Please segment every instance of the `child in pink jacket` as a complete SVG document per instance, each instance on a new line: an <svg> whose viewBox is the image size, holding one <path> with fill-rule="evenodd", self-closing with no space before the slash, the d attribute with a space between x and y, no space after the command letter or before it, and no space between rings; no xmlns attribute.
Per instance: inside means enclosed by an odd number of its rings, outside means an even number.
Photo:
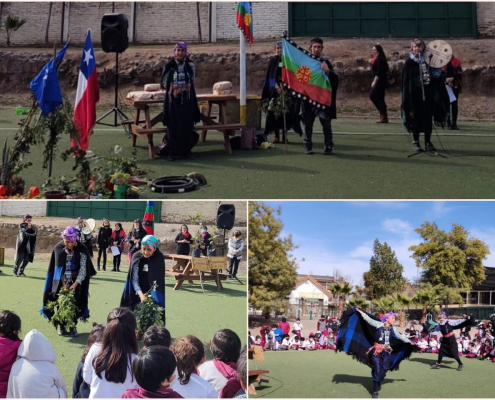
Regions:
<svg viewBox="0 0 495 400"><path fill-rule="evenodd" d="M9 377L11 370L13 364L16 360L18 349L21 344L18 334L19 334L21 327L21 321L18 315L13 312L5 310L0 313L0 398L6 398Z"/></svg>

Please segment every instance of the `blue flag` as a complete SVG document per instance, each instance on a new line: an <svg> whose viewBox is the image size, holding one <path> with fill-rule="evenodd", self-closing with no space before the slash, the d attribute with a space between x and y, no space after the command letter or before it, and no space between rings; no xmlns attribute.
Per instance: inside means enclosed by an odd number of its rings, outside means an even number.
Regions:
<svg viewBox="0 0 495 400"><path fill-rule="evenodd" d="M42 112L42 115L45 116L62 104L62 95L57 72L57 67L63 59L65 53L69 45L68 41L63 48L57 53L54 59L53 58L45 65L37 76L30 82L30 87L37 100L39 106Z"/></svg>

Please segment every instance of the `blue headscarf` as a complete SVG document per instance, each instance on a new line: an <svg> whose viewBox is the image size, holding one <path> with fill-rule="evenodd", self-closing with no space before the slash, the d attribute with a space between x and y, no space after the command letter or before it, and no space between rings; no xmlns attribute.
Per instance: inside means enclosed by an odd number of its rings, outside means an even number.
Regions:
<svg viewBox="0 0 495 400"><path fill-rule="evenodd" d="M154 249L155 249L159 246L159 242L157 238L155 236L151 235L147 235L142 239L141 243L143 245L141 246L148 245Z"/></svg>

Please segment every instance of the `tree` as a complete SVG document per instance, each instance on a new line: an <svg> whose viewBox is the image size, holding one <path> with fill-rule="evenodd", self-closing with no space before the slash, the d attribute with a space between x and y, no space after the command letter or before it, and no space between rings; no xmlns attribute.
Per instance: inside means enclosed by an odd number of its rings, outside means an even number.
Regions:
<svg viewBox="0 0 495 400"><path fill-rule="evenodd" d="M434 287L440 299L446 308L450 304L464 304L464 300L460 294L462 289L455 288L451 287L441 284Z"/></svg>
<svg viewBox="0 0 495 400"><path fill-rule="evenodd" d="M10 47L11 42L10 41L10 40L12 33L16 31L25 24L26 20L15 16L8 15L5 20L4 23L6 41L7 47Z"/></svg>
<svg viewBox="0 0 495 400"><path fill-rule="evenodd" d="M249 202L249 232L250 236L249 247L249 302L250 306L261 310L267 315L273 310L283 309L285 299L294 288L297 277L297 263L290 253L295 249L291 235L285 238L279 237L284 224L276 216L282 215L280 208L276 210L261 202Z"/></svg>
<svg viewBox="0 0 495 400"><path fill-rule="evenodd" d="M393 307L394 311L398 311L399 315L399 326L403 328L406 324L405 308L412 304L414 297L410 297L406 294L401 294L397 293L390 296L390 299L393 303Z"/></svg>
<svg viewBox="0 0 495 400"><path fill-rule="evenodd" d="M336 283L329 288L330 290L334 295L339 297L339 319L342 314L345 302L346 302L346 297L352 292L353 288L353 286L346 282L341 282L343 283Z"/></svg>
<svg viewBox="0 0 495 400"><path fill-rule="evenodd" d="M360 296L354 296L350 298L349 298L346 304L349 307L358 307L364 310L365 310L369 307L369 303L368 302L364 297Z"/></svg>
<svg viewBox="0 0 495 400"><path fill-rule="evenodd" d="M372 299L372 304L377 308L379 312L384 313L391 311L394 307L394 303L392 299L389 297L383 297L373 300Z"/></svg>
<svg viewBox="0 0 495 400"><path fill-rule="evenodd" d="M431 284L424 284L416 293L414 298L414 302L423 308L421 323L422 322L423 324L426 320L427 313L429 309L435 306L441 302L441 299L436 290L433 288Z"/></svg>
<svg viewBox="0 0 495 400"><path fill-rule="evenodd" d="M452 229L449 233L442 230L434 223L425 222L415 230L422 238L423 242L408 249L413 252L412 257L415 261L417 266L423 268L422 279L435 285L442 284L452 287L470 289L474 285L480 284L485 278L485 271L482 263L490 252L488 246L478 238L469 238L469 232L460 225L455 223L452 224Z"/></svg>
<svg viewBox="0 0 495 400"><path fill-rule="evenodd" d="M372 299L379 298L399 292L405 287L406 280L403 276L403 267L399 262L394 251L390 248L386 242L382 245L376 238L373 247L373 255L370 260L370 270L364 273L363 276L365 287L365 293Z"/></svg>

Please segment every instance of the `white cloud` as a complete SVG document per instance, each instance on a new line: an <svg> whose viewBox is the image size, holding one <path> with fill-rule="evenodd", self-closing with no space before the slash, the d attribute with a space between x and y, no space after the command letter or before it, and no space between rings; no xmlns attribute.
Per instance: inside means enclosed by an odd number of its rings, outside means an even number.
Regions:
<svg viewBox="0 0 495 400"><path fill-rule="evenodd" d="M470 233L470 237L474 237L479 239L485 242L489 247L491 254L486 257L488 258L484 261L484 265L488 267L495 267L495 228L487 228L483 229L477 228L468 229Z"/></svg>
<svg viewBox="0 0 495 400"><path fill-rule="evenodd" d="M361 245L350 252L349 256L352 258L365 258L369 260L371 257L373 253L373 241L367 241Z"/></svg>
<svg viewBox="0 0 495 400"><path fill-rule="evenodd" d="M389 232L399 234L406 235L410 234L413 230L413 229L410 223L406 221L396 218L388 218L383 221L382 226L383 229Z"/></svg>
<svg viewBox="0 0 495 400"><path fill-rule="evenodd" d="M449 206L450 202L440 201L436 201L432 203L431 211L433 212L432 216L437 218L449 213L454 210L455 210L455 207Z"/></svg>

